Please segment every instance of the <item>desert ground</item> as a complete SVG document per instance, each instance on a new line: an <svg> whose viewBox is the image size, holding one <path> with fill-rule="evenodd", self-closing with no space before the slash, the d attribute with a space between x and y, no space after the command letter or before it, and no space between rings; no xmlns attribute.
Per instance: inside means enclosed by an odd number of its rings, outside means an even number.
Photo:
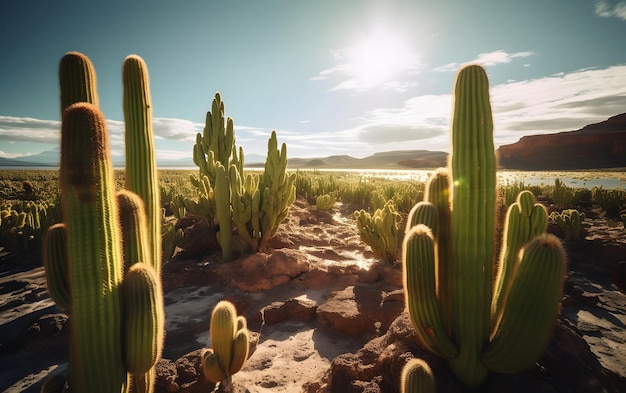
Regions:
<svg viewBox="0 0 626 393"><path fill-rule="evenodd" d="M210 346L209 325L211 310L219 300L228 299L247 318L252 337L251 354L243 369L233 377L235 392L398 392L400 370L410 358L421 357L432 366L439 392L463 392L443 361L425 351L418 342L405 310L400 264L386 264L375 259L368 247L361 241L352 217L355 207L337 204L330 212L322 211L298 199L273 240L267 253L241 254L233 261L221 264L219 252L207 252L188 246L168 262L163 271L167 331L163 355L157 366L156 392L207 392L216 388L202 378L199 360L202 349ZM569 271L564 287L564 298L553 336L545 352L533 367L522 373L511 375L491 374L481 391L489 392L626 392L626 232L623 227L607 219L601 211L588 209L583 226L584 234L581 240L565 243L569 258ZM45 378L67 371L68 345L67 315L53 303L46 290L45 275L38 255L19 256L3 252L0 259L0 390L8 392L37 392ZM206 231L190 224L188 238L208 238Z"/></svg>

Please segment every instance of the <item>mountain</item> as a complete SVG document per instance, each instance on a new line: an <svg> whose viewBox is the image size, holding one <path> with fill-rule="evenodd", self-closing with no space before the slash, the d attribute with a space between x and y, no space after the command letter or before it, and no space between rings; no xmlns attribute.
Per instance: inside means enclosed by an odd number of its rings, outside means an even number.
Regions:
<svg viewBox="0 0 626 393"><path fill-rule="evenodd" d="M364 158L356 158L346 155L339 155L322 158L290 158L288 162L289 169L403 169L434 168L446 165L446 161L447 153L443 152L422 150L407 150L405 151L400 151L380 152Z"/></svg>
<svg viewBox="0 0 626 393"><path fill-rule="evenodd" d="M514 144L500 146L497 150L500 167L508 169L533 170L566 170L612 168L626 167L626 112L598 123L588 125L578 130L553 134L526 136Z"/></svg>

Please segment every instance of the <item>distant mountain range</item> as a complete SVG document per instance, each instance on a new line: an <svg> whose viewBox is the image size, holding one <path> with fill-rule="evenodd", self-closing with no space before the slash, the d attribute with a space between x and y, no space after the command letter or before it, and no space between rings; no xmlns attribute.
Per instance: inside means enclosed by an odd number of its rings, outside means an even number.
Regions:
<svg viewBox="0 0 626 393"><path fill-rule="evenodd" d="M504 169L535 170L564 170L626 167L626 113L609 118L605 121L588 125L579 130L553 134L526 136L513 144L500 146L497 150L500 167ZM415 150L380 152L364 158L356 158L346 155L339 155L320 158L289 158L289 169L426 169L445 166L448 153L439 151ZM59 162L59 148L34 155L19 157L14 159L0 158L0 169L4 166L31 167L57 167ZM175 160L159 160L158 167L194 167L191 157ZM265 160L265 156L252 154L245 156L246 167L262 167ZM114 160L114 165L121 168L124 164L123 160Z"/></svg>

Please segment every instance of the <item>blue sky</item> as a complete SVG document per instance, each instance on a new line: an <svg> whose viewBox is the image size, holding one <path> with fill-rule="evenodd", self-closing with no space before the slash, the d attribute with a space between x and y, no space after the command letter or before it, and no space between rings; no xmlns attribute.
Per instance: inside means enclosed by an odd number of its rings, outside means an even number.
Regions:
<svg viewBox="0 0 626 393"><path fill-rule="evenodd" d="M227 115L234 119L237 142L247 154L265 154L267 139L273 129L277 131L279 142L287 142L289 157L320 157L343 154L364 157L378 151L417 149L448 150L451 91L456 70L465 63L477 62L485 66L490 77L496 145L511 143L525 135L572 130L626 111L626 0L533 0L367 1L363 0L135 1L20 0L0 2L0 157L19 157L57 148L59 137L59 111L58 62L66 51L81 51L91 58L96 68L101 108L108 120L113 155L123 155L122 62L128 54L137 53L147 62L150 75L157 154L159 159L191 156L196 133L201 130L215 92L221 92Z"/></svg>

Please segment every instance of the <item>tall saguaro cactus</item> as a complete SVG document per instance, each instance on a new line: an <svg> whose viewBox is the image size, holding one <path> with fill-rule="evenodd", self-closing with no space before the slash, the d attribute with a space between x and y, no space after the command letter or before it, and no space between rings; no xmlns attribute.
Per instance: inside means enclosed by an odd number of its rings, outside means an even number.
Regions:
<svg viewBox="0 0 626 393"><path fill-rule="evenodd" d="M149 229L149 247L153 266L158 273L162 262L161 253L161 221L160 192L157 177L155 152L152 125L152 107L149 84L148 70L145 61L137 55L130 55L124 60L123 73L124 97L123 101L125 125L126 172L125 176L126 188L139 195L144 202Z"/></svg>
<svg viewBox="0 0 626 393"><path fill-rule="evenodd" d="M134 392L153 392L154 378L154 365L160 356L164 331L164 314L160 278L154 266L148 233L151 229L147 223L143 200L137 194L126 190L116 194L105 119L98 107L93 103L83 102L71 103L71 98L63 108L61 136L61 161L59 178L64 222L51 227L45 239L43 256L49 290L54 300L70 314L71 335L70 350L69 385L70 392L128 392L132 383ZM84 86L95 80L95 73L86 78L82 71L74 73L66 67L76 59L90 64L84 68L94 70L86 56L70 52L61 62L60 73L62 97L70 96L64 90L82 85L78 79L85 78ZM44 387L49 391L64 391L63 385L56 379Z"/></svg>
<svg viewBox="0 0 626 393"><path fill-rule="evenodd" d="M67 243L69 263L69 279L71 286L71 362L69 382L73 392L108 392L119 391L127 385L127 374L122 361L122 321L120 291L123 272L120 229L118 221L113 180L113 171L108 146L108 139L104 117L96 106L85 103L76 103L67 108L63 114L61 144L60 186L67 233Z"/></svg>
<svg viewBox="0 0 626 393"><path fill-rule="evenodd" d="M465 385L472 389L479 387L489 370L509 373L518 372L531 365L544 349L550 336L560 303L565 272L565 253L558 239L546 233L547 217L543 206L536 204L531 192L522 192L507 214L495 290L493 286L493 273L496 209L496 162L493 141L493 126L486 73L480 66L473 65L463 68L457 75L454 98L454 111L452 119L452 150L448 172L442 168L429 181L426 200L417 204L411 212L404 244L404 283L408 309L418 336L429 350L448 359L454 372Z"/></svg>

